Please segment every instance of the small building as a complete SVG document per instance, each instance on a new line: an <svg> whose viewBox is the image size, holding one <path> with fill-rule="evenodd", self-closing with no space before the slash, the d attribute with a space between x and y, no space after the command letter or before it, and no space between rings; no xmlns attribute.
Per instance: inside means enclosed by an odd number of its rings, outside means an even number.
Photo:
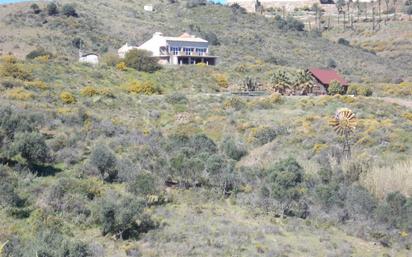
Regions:
<svg viewBox="0 0 412 257"><path fill-rule="evenodd" d="M337 81L344 87L346 91L349 84L343 77L334 70L328 69L315 68L311 68L309 69L308 70L309 74L311 75L314 81L315 83L316 81L314 88L312 89L312 93L316 95L323 95L328 93L328 90L327 92L329 86L332 81Z"/></svg>
<svg viewBox="0 0 412 257"><path fill-rule="evenodd" d="M91 53L87 53L85 54L80 51L79 52L79 62L82 63L86 63L94 65L98 65L99 63L99 58L97 54Z"/></svg>
<svg viewBox="0 0 412 257"><path fill-rule="evenodd" d="M208 65L217 65L217 56L209 55L208 41L198 37L185 33L178 37L166 37L160 32L153 33L153 37L138 47L126 44L119 49L118 53L120 58L124 58L127 52L133 49L140 49L148 51L152 53L152 56L158 58L160 64L169 64L176 65L191 64L204 63Z"/></svg>
<svg viewBox="0 0 412 257"><path fill-rule="evenodd" d="M153 5L145 5L144 8L145 11L149 12L153 12L154 10L154 9Z"/></svg>

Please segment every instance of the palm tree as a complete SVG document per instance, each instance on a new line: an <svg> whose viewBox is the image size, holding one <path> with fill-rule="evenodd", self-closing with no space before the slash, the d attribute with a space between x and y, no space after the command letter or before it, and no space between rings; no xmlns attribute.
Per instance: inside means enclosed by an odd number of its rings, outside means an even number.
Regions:
<svg viewBox="0 0 412 257"><path fill-rule="evenodd" d="M396 20L397 5L397 0L393 0L394 10L394 20Z"/></svg>
<svg viewBox="0 0 412 257"><path fill-rule="evenodd" d="M382 0L377 0L378 4L378 8L379 22L381 21L381 4Z"/></svg>
<svg viewBox="0 0 412 257"><path fill-rule="evenodd" d="M340 15L343 11L343 6L345 5L345 1L343 0L337 0L335 4L336 7L338 12L338 23L339 25Z"/></svg>
<svg viewBox="0 0 412 257"><path fill-rule="evenodd" d="M390 0L385 0L386 9L386 13L387 17L385 21L385 25L386 24L386 20L389 20L389 6Z"/></svg>
<svg viewBox="0 0 412 257"><path fill-rule="evenodd" d="M357 16L358 16L357 20L359 23L361 11L361 5L359 0L356 0L355 4L357 8Z"/></svg>

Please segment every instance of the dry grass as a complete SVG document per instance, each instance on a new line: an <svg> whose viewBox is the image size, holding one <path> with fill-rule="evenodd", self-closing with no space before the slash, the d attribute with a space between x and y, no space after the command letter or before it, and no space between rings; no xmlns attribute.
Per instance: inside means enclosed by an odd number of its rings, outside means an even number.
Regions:
<svg viewBox="0 0 412 257"><path fill-rule="evenodd" d="M408 196L412 196L412 160L401 162L396 164L392 166L378 167L374 167L368 172L362 176L360 180L362 185L366 187L370 192L380 199L383 199L387 193L398 191Z"/></svg>

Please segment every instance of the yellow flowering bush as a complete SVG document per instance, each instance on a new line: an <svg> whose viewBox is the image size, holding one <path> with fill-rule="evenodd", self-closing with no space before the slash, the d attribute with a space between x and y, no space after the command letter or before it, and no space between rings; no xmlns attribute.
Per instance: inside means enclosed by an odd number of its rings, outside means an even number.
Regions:
<svg viewBox="0 0 412 257"><path fill-rule="evenodd" d="M116 64L116 69L121 71L125 71L127 68L127 66L125 62L120 62Z"/></svg>
<svg viewBox="0 0 412 257"><path fill-rule="evenodd" d="M157 91L153 84L151 82L147 81L133 81L131 82L125 86L126 91L129 93L140 94L151 95L156 93Z"/></svg>
<svg viewBox="0 0 412 257"><path fill-rule="evenodd" d="M92 86L87 86L83 88L80 91L80 95L85 96L91 97L98 94L98 89Z"/></svg>
<svg viewBox="0 0 412 257"><path fill-rule="evenodd" d="M71 93L67 91L63 91L60 95L60 97L59 95L61 101L66 104L71 104L76 102L76 100L72 93Z"/></svg>
<svg viewBox="0 0 412 257"><path fill-rule="evenodd" d="M22 88L14 88L7 91L6 92L6 96L11 99L17 100L21 100L24 101L33 98L34 94Z"/></svg>

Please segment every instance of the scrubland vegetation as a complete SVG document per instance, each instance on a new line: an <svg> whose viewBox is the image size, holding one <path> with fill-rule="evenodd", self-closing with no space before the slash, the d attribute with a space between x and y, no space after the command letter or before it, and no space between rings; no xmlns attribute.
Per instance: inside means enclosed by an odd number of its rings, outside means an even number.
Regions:
<svg viewBox="0 0 412 257"><path fill-rule="evenodd" d="M206 5L202 2L158 3L155 13L146 13L132 6L140 1L68 2L63 6L36 6L2 17L3 25L23 30L32 27L39 30L35 43L44 45L20 53L21 59L5 53L0 59L0 256L97 256L410 256L412 244L412 173L412 109L406 106L387 103L378 97L402 97L405 102L411 97L409 71L401 69L393 62L352 47L333 44L326 40L299 30L300 25L291 20L271 20L245 13L241 8ZM173 34L180 32L179 26L187 27L214 42L212 50L221 56L222 63L214 68L203 64L182 67L160 66L141 51L134 51L121 60L109 50L119 45L124 38L150 36L154 28ZM335 66L353 80L345 96L340 83L334 82L328 96L288 96L303 94L312 83L303 69L308 65ZM357 116L357 126L350 138L352 154L349 159L342 152L344 138L335 133L329 122L337 110L343 107L351 109ZM71 56L80 42L106 53L97 67L76 63ZM113 23L110 37L102 29L110 20L114 10L119 10L119 23ZM77 31L75 39L67 33L57 42L44 38L46 30L52 39L60 32ZM128 27L138 23L141 29L128 35ZM244 92L257 90L262 94L252 96ZM23 45L34 39L29 35ZM66 52L55 50L59 44ZM119 30L126 20L130 24ZM47 19L43 25L35 23ZM393 81L401 77L405 82Z"/></svg>
<svg viewBox="0 0 412 257"><path fill-rule="evenodd" d="M96 67L68 63L54 58L46 60L21 60L4 55L0 64L2 69L1 144L1 225L0 242L7 242L3 250L4 256L87 256L209 256L224 255L311 256L373 256L380 255L407 256L411 246L411 198L409 169L412 150L410 113L406 108L363 96L361 85L350 87L358 96L287 97L277 93L253 97L229 94L229 86L238 83L236 78L216 67L198 65L175 68L168 67L150 73L137 71L132 68L118 69L116 64ZM351 139L353 156L349 161L342 154L342 139L334 133L328 122L339 107L348 107L358 115L358 127ZM265 88L270 92L270 79Z"/></svg>

